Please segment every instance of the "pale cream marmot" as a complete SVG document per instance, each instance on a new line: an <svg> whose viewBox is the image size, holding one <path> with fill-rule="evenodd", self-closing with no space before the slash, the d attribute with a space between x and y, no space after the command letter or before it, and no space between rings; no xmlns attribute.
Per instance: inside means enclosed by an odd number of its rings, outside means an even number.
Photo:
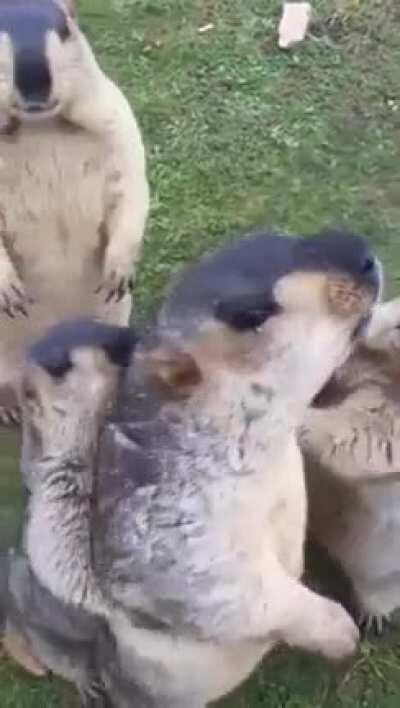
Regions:
<svg viewBox="0 0 400 708"><path fill-rule="evenodd" d="M63 318L88 315L117 324L126 325L131 309L130 283L138 259L147 215L149 198L142 139L131 108L120 90L101 70L86 39L78 27L71 0L0 0L0 390L10 390L18 380L24 348L47 327ZM6 400L0 413L5 422L13 420L14 412Z"/></svg>

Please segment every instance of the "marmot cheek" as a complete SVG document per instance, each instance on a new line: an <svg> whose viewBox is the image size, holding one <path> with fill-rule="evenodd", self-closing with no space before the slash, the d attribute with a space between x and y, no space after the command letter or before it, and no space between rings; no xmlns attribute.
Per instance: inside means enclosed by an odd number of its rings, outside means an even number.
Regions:
<svg viewBox="0 0 400 708"><path fill-rule="evenodd" d="M349 317L366 315L373 303L373 293L366 288L358 285L353 279L343 276L339 276L332 278L328 278L327 295L329 307L332 313L341 317Z"/></svg>

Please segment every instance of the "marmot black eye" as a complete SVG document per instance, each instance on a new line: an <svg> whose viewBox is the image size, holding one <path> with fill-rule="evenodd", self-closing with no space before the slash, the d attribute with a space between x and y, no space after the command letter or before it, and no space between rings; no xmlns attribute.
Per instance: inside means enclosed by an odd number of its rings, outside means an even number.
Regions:
<svg viewBox="0 0 400 708"><path fill-rule="evenodd" d="M266 299L265 296L251 295L247 295L226 301L222 301L217 304L215 311L215 317L237 331L243 331L256 329L264 324L268 318L278 314L280 310L280 306L274 301Z"/></svg>
<svg viewBox="0 0 400 708"><path fill-rule="evenodd" d="M54 358L54 360L49 359L49 361L43 364L43 367L51 377L56 379L60 379L66 375L72 368L72 363L68 355L67 354L58 358Z"/></svg>
<svg viewBox="0 0 400 708"><path fill-rule="evenodd" d="M68 349L57 347L41 347L39 343L32 351L31 356L32 360L43 369L53 378L60 379L72 369L72 363Z"/></svg>

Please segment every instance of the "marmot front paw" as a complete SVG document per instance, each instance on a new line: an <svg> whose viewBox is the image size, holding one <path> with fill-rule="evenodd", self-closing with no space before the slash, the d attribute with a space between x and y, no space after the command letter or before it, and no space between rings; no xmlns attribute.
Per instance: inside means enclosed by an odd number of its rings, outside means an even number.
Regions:
<svg viewBox="0 0 400 708"><path fill-rule="evenodd" d="M21 412L18 406L10 407L6 407L0 406L0 425L7 426L7 427L20 425L21 421Z"/></svg>
<svg viewBox="0 0 400 708"><path fill-rule="evenodd" d="M28 311L29 305L33 304L34 300L28 295L22 282L16 274L14 274L1 284L1 278L0 281L0 310L13 319L20 314L21 314L28 318Z"/></svg>
<svg viewBox="0 0 400 708"><path fill-rule="evenodd" d="M333 660L340 660L348 657L355 652L359 639L359 631L353 620L340 604L332 601L321 598L321 604L318 613L311 619L312 627L310 640L310 649L318 652L327 658Z"/></svg>
<svg viewBox="0 0 400 708"><path fill-rule="evenodd" d="M121 269L115 268L106 275L99 286L95 291L95 294L104 294L105 300L107 304L113 301L119 302L125 296L128 291L132 291L133 287L133 276L123 273Z"/></svg>
<svg viewBox="0 0 400 708"><path fill-rule="evenodd" d="M104 686L100 683L95 681L86 686L82 687L79 692L81 696L82 702L84 706L96 706L100 707L107 704L104 702L106 697L105 694L105 690Z"/></svg>

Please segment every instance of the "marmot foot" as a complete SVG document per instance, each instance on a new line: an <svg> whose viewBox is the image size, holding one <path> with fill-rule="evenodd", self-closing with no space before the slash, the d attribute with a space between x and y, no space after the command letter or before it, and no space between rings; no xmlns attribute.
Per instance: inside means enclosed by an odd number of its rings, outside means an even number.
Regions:
<svg viewBox="0 0 400 708"><path fill-rule="evenodd" d="M364 611L362 611L359 616L358 621L358 625L361 631L365 634L370 633L370 632L377 636L381 636L384 633L385 629L389 627L391 623L391 614L378 613L371 613Z"/></svg>

